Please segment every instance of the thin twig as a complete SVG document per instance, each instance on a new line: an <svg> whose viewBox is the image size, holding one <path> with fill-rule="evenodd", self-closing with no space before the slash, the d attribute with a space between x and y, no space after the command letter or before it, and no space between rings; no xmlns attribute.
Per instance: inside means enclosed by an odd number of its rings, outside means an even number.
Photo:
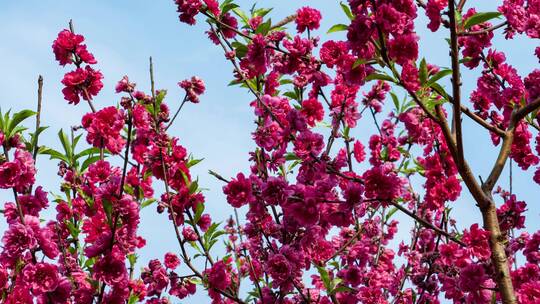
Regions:
<svg viewBox="0 0 540 304"><path fill-rule="evenodd" d="M38 141L40 124L41 116L42 100L43 78L40 74L38 77L38 96L37 103L36 120L36 124L35 129L32 146L33 146L33 156L35 162L37 157L38 151Z"/></svg>

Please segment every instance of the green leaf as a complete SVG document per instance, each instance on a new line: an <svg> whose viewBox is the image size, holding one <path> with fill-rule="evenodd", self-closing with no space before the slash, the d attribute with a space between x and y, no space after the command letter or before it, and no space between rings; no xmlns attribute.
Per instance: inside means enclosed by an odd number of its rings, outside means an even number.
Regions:
<svg viewBox="0 0 540 304"><path fill-rule="evenodd" d="M358 58L353 64L352 68L353 70L359 66L365 63L366 61L364 59L360 58Z"/></svg>
<svg viewBox="0 0 540 304"><path fill-rule="evenodd" d="M299 160L301 159L295 154L291 152L290 152L285 155L285 157L286 161Z"/></svg>
<svg viewBox="0 0 540 304"><path fill-rule="evenodd" d="M80 140L83 134L81 134L77 135L74 139L73 137L72 146L73 151L75 151L75 148Z"/></svg>
<svg viewBox="0 0 540 304"><path fill-rule="evenodd" d="M98 154L97 156L93 156L88 158L82 163L81 168L80 167L81 172L85 171L90 165L100 160L100 156Z"/></svg>
<svg viewBox="0 0 540 304"><path fill-rule="evenodd" d="M355 17L352 13L350 7L346 4L342 2L340 2L340 5L342 9L346 15L351 21L355 19Z"/></svg>
<svg viewBox="0 0 540 304"><path fill-rule="evenodd" d="M17 126L13 128L12 128L10 132L8 133L8 137L12 137L16 134L22 133L22 132L27 130L29 128L27 128L23 126Z"/></svg>
<svg viewBox="0 0 540 304"><path fill-rule="evenodd" d="M0 127L0 128L4 133L8 133L6 132L9 131L8 127L10 122L9 121L9 117L11 110L9 110L3 115L2 124ZM0 111L0 116L2 116L2 114Z"/></svg>
<svg viewBox="0 0 540 304"><path fill-rule="evenodd" d="M73 236L74 238L78 238L79 232L80 234L80 229L77 227L70 221L65 220L66 227L67 227L72 237Z"/></svg>
<svg viewBox="0 0 540 304"><path fill-rule="evenodd" d="M399 113L400 108L400 104L399 100L397 96L394 92L390 92L391 97L393 101L394 105L396 109L396 111L398 111Z"/></svg>
<svg viewBox="0 0 540 304"><path fill-rule="evenodd" d="M196 180L192 182L189 185L189 193L192 194L196 193L196 192L198 189L198 181Z"/></svg>
<svg viewBox="0 0 540 304"><path fill-rule="evenodd" d="M128 304L134 304L138 302L139 302L139 296L135 294L131 294L128 301Z"/></svg>
<svg viewBox="0 0 540 304"><path fill-rule="evenodd" d="M437 83L435 83L437 82L433 83L429 86L432 88L439 94L441 94L442 97L449 101L450 100L449 96L444 89L444 88Z"/></svg>
<svg viewBox="0 0 540 304"><path fill-rule="evenodd" d="M113 224L112 221L112 214L113 208L112 204L109 200L105 199L103 199L102 202L103 208L106 214L110 228Z"/></svg>
<svg viewBox="0 0 540 304"><path fill-rule="evenodd" d="M36 112L29 110L22 110L22 111L15 113L10 121L9 125L10 131L12 130L17 126L23 121L28 118L36 114Z"/></svg>
<svg viewBox="0 0 540 304"><path fill-rule="evenodd" d="M331 33L343 31L346 31L348 28L348 26L344 24L334 24L327 32L328 34Z"/></svg>
<svg viewBox="0 0 540 304"><path fill-rule="evenodd" d="M247 54L248 48L246 45L236 41L231 44L235 50L236 56L241 59L242 58Z"/></svg>
<svg viewBox="0 0 540 304"><path fill-rule="evenodd" d="M336 288L332 290L332 294L334 294L340 292L354 292L355 290L355 289L344 285L340 285L342 286L336 287Z"/></svg>
<svg viewBox="0 0 540 304"><path fill-rule="evenodd" d="M461 64L469 62L474 59L471 57L465 57L459 60L460 65Z"/></svg>
<svg viewBox="0 0 540 304"><path fill-rule="evenodd" d="M286 91L288 92L283 93L283 95L290 98L294 100L298 100L298 94L297 96L296 92L290 91Z"/></svg>
<svg viewBox="0 0 540 304"><path fill-rule="evenodd" d="M76 160L84 156L92 155L95 154L99 154L100 151L99 148L94 147L86 149L75 155L75 157L74 157Z"/></svg>
<svg viewBox="0 0 540 304"><path fill-rule="evenodd" d="M196 207L194 218L194 222L196 222L192 224L197 224L199 221L205 209L205 207L204 203L198 203Z"/></svg>
<svg viewBox="0 0 540 304"><path fill-rule="evenodd" d="M395 79L390 76L386 74L374 73L372 73L368 75L365 80L366 82L374 80L380 80L389 81L394 83L396 82Z"/></svg>
<svg viewBox="0 0 540 304"><path fill-rule="evenodd" d="M152 204L157 201L155 198L150 198L152 199L149 199L145 201L142 203L141 204L141 209L151 205Z"/></svg>
<svg viewBox="0 0 540 304"><path fill-rule="evenodd" d="M385 218L385 222L386 222L398 211L397 207L393 207L387 214Z"/></svg>
<svg viewBox="0 0 540 304"><path fill-rule="evenodd" d="M129 260L130 265L134 265L136 262L138 258L139 257L135 254L130 254L126 257L128 257L128 262Z"/></svg>
<svg viewBox="0 0 540 304"><path fill-rule="evenodd" d="M321 280L323 283L328 293L331 293L333 289L333 285L329 274L325 268L320 266L316 265L316 267L319 273Z"/></svg>
<svg viewBox="0 0 540 304"><path fill-rule="evenodd" d="M288 166L287 171L290 172L298 165L302 163L302 161L300 160L296 160Z"/></svg>
<svg viewBox="0 0 540 304"><path fill-rule="evenodd" d="M428 80L425 86L427 87L431 87L432 84L445 77L448 75L452 74L452 70L448 69L444 69L446 70L442 70L437 73Z"/></svg>
<svg viewBox="0 0 540 304"><path fill-rule="evenodd" d="M167 93L167 91L165 90L160 90L157 96L156 97L156 108L159 109Z"/></svg>
<svg viewBox="0 0 540 304"><path fill-rule="evenodd" d="M465 29L469 29L471 27L475 25L480 24L492 19L500 17L502 14L499 12L480 12L466 19L464 26Z"/></svg>
<svg viewBox="0 0 540 304"><path fill-rule="evenodd" d="M273 8L261 8L254 11L253 12L253 16L255 17L259 16L263 17L265 16L273 10Z"/></svg>
<svg viewBox="0 0 540 304"><path fill-rule="evenodd" d="M226 13L235 8L240 7L236 4L231 2L233 1L231 0L227 0L223 2L220 7L221 13L222 15Z"/></svg>
<svg viewBox="0 0 540 304"><path fill-rule="evenodd" d="M233 8L232 10L234 14L235 14L239 17L240 17L244 24L244 25L248 25L249 23L249 18L247 16L241 9L237 8Z"/></svg>
<svg viewBox="0 0 540 304"><path fill-rule="evenodd" d="M281 85L290 84L294 83L293 82L291 79L283 78L285 79L281 79L280 82Z"/></svg>
<svg viewBox="0 0 540 304"><path fill-rule="evenodd" d="M425 59L424 57L421 61L420 65L419 76L420 83L425 83L427 79L428 75L427 64Z"/></svg>
<svg viewBox="0 0 540 304"><path fill-rule="evenodd" d="M64 149L65 153L68 158L71 158L72 153L71 146L70 142L67 136L63 131L63 129L62 129L58 132L58 136Z"/></svg>
<svg viewBox="0 0 540 304"><path fill-rule="evenodd" d="M49 155L51 160L54 159L62 160L63 161L67 163L69 163L69 159L63 154L53 149L45 147L41 147L38 151L39 154L42 154Z"/></svg>
<svg viewBox="0 0 540 304"><path fill-rule="evenodd" d="M267 35L271 28L271 23L272 25L271 19L268 19L268 20L260 24L257 29L255 33L265 35Z"/></svg>
<svg viewBox="0 0 540 304"><path fill-rule="evenodd" d="M343 138L347 140L348 138L349 140L350 127L348 126L347 125L344 129L343 134Z"/></svg>
<svg viewBox="0 0 540 304"><path fill-rule="evenodd" d="M190 159L186 165L189 169L190 168L196 165L204 160L205 159L192 159L191 160Z"/></svg>

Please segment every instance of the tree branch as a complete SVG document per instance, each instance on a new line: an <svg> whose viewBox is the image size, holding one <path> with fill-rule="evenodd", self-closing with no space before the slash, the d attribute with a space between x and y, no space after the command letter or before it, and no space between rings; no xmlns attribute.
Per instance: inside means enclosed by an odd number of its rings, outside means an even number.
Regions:
<svg viewBox="0 0 540 304"><path fill-rule="evenodd" d="M455 129L455 137L457 149L457 157L456 162L463 163L464 161L464 152L462 134L461 109L461 80L459 58L459 49L457 39L457 28L455 14L455 5L454 0L448 0L448 12L450 24L450 51L452 67L452 81L453 97L452 95L453 103L453 122Z"/></svg>

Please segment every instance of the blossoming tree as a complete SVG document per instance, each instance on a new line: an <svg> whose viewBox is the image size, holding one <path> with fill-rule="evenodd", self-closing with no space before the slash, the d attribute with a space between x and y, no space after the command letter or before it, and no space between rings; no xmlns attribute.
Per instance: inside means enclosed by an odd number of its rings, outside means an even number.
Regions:
<svg viewBox="0 0 540 304"><path fill-rule="evenodd" d="M198 163L169 131L185 103L198 103L206 85L197 77L179 82L186 95L178 108L171 112L165 102L166 90L155 90L152 63L150 59L151 91L144 93L126 76L117 83L118 105L104 105L96 101L103 86L96 59L72 26L61 31L51 47L59 64L71 68L62 79L64 97L71 105L89 107L79 126L58 133L62 150L39 146L39 135L46 129L40 123L42 78L38 79L38 110L0 113L0 188L13 192L13 200L4 204L3 214L9 226L3 235L0 256L0 296L3 303L172 303L204 290L214 303L438 303L446 298L456 303L540 303L540 232L526 231L525 202L498 180L509 158L525 171L534 169L540 162L540 121L536 115L540 107L540 69L535 69L522 78L491 42L494 36L540 38L540 0L504 0L495 12L476 12L474 1L434 0L352 0L340 4L350 23L334 25L328 32L346 31L346 40L326 39L322 46L312 32L320 27L321 12L306 6L276 24L267 17L270 9L243 10L231 0L176 0L180 21L190 24L206 20L210 40L222 49L234 72L232 83L250 91L256 126L252 134L256 147L250 154L251 170L229 178L209 172L224 183L223 192L235 215L223 225L217 224L205 210L205 198L189 169ZM137 252L146 242L138 233L140 208L148 207L165 214L178 243L178 252L160 253L145 266L137 264ZM488 176L480 177L472 170L465 152L463 120L469 120L481 127L499 152ZM420 13L428 16L427 29L444 33L448 38L450 68L440 68L419 57L415 22ZM46 155L59 163L60 195L49 194L35 178L38 155ZM452 205L466 190L472 195L471 208L479 208L483 218L463 231L458 228L459 214L452 214ZM398 249L389 245L398 231L397 212L413 219L409 239L400 240ZM468 97L462 91L462 69L479 70L476 88ZM352 136L361 123L374 125L376 130L365 144ZM40 217L47 208L55 211L55 218L42 221ZM35 129L23 128L23 123L35 115ZM540 59L540 46L530 58L531 65ZM540 168L536 170L531 186L540 182ZM442 85L444 78L452 80L447 88ZM222 251L215 245L222 240L225 245ZM536 135L536 147L532 148L533 131Z"/></svg>

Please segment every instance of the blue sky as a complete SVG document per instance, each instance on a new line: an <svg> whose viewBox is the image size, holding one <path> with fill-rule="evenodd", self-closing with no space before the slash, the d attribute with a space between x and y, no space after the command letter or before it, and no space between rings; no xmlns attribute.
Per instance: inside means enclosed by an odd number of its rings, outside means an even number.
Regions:
<svg viewBox="0 0 540 304"><path fill-rule="evenodd" d="M219 220L227 218L231 212L221 192L222 184L206 173L209 168L229 177L248 170L248 150L253 147L250 134L254 127L252 111L248 104L252 100L247 91L227 86L231 77L232 67L224 59L221 49L211 44L204 33L206 29L204 21L193 27L179 23L173 1L145 1L141 0L121 1L16 1L0 0L0 41L0 107L18 110L35 107L37 74L43 74L45 83L42 122L50 127L40 139L43 145L59 148L56 136L58 129L80 124L80 117L89 110L84 102L77 106L68 105L62 97L60 79L69 70L58 65L52 53L51 44L60 30L67 27L68 19L73 19L76 32L84 34L89 49L98 59L98 67L103 73L105 86L95 102L97 108L116 104L121 96L114 94L114 85L125 74L142 89L148 91L148 57L153 55L157 88L169 89L168 102L174 110L183 94L175 83L196 74L205 80L208 89L198 105L187 104L171 131L179 137L182 144L197 157L206 159L193 170L200 178L200 185L210 189L206 194L208 211ZM140 252L142 261L177 249L172 229L165 217L156 215L154 207L142 210L141 234L148 239L148 246ZM303 1L263 0L257 2L261 7L274 7L271 17L278 21L305 4L320 9L324 15L320 35L336 23L346 23L346 18L341 11L338 1L319 0ZM464 129L465 151L475 172L484 177L488 174L496 154L485 131L466 121ZM507 52L507 57L523 76L540 65L532 55L536 43L520 38L509 42L499 38L493 42L498 49ZM516 166L514 173L514 191L519 198L528 201L529 231L538 230L540 226L538 219L540 209L538 205L539 189L532 181L532 173L522 173ZM444 39L447 33L433 34L426 29L423 16L419 21L418 30L421 40L421 56L425 56L428 62L449 67L448 52ZM480 220L480 215L469 195L464 195L454 206L454 216L463 221L462 228ZM57 193L56 164L42 155L38 161L38 182L47 189ZM366 116L354 135L365 141L372 132L370 117ZM476 82L472 76L477 75L466 70L464 74L464 96L468 97ZM496 1L477 1L483 11L493 11ZM12 200L10 191L0 190L0 202ZM245 8L249 8L253 1L235 1ZM501 179L506 187L508 178L506 171ZM405 238L409 233L405 226L400 233ZM333 38L339 38L339 34L334 34Z"/></svg>

